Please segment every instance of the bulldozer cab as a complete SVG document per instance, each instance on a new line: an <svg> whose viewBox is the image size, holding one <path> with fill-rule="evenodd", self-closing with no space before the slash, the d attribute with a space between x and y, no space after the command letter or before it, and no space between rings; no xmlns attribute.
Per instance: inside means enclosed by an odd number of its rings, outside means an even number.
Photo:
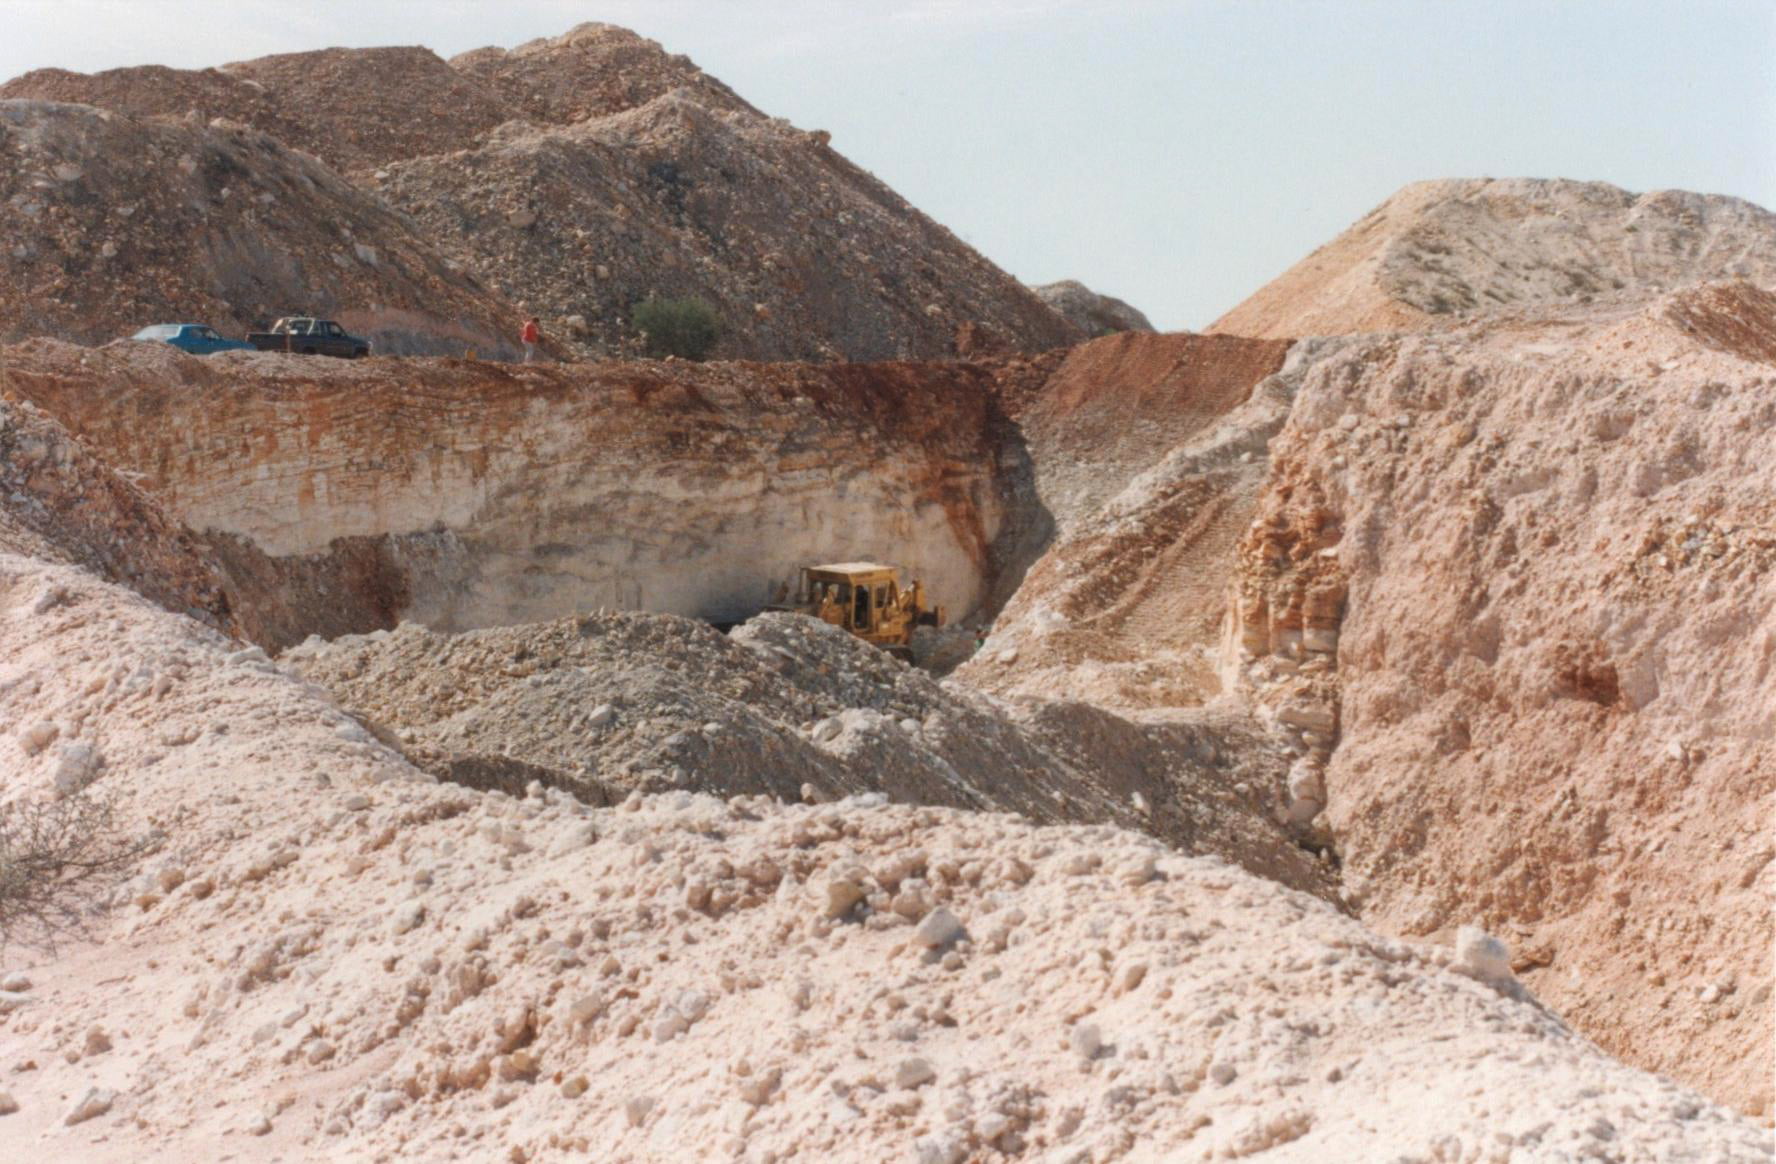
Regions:
<svg viewBox="0 0 1776 1164"><path fill-rule="evenodd" d="M925 611L922 587L916 581L910 590L902 590L896 567L872 562L845 562L801 567L794 608L846 630L871 643L901 654L908 646L914 624L938 624L941 620L941 612Z"/></svg>
<svg viewBox="0 0 1776 1164"><path fill-rule="evenodd" d="M899 589L895 568L871 563L836 563L802 568L798 605L813 606L821 618L866 637L876 631L884 613L898 603Z"/></svg>

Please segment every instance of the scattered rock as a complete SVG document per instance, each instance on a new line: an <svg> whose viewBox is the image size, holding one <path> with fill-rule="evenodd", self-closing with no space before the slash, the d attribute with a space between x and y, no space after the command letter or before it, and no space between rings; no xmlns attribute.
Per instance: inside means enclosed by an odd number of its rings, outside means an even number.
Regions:
<svg viewBox="0 0 1776 1164"><path fill-rule="evenodd" d="M103 765L103 759L98 750L84 740L61 744L52 778L58 796L70 796L89 785L97 776Z"/></svg>
<svg viewBox="0 0 1776 1164"><path fill-rule="evenodd" d="M854 873L834 873L828 880L825 887L825 897L824 916L831 919L837 919L843 916L865 897L867 891L860 876Z"/></svg>
<svg viewBox="0 0 1776 1164"><path fill-rule="evenodd" d="M410 901L397 908L392 923L393 932L397 934L405 934L421 926L425 921L427 913L424 903L416 901Z"/></svg>
<svg viewBox="0 0 1776 1164"><path fill-rule="evenodd" d="M902 1090L914 1090L935 1079L937 1073L924 1058L914 1057L901 1061L896 1068L894 1078L895 1086Z"/></svg>
<svg viewBox="0 0 1776 1164"><path fill-rule="evenodd" d="M960 920L948 909L940 906L929 913L918 924L914 932L915 941L928 948L939 948L947 946L963 937L965 930Z"/></svg>
<svg viewBox="0 0 1776 1164"><path fill-rule="evenodd" d="M68 1126L73 1126L108 1113L111 1109L116 1097L116 1091L94 1087L88 1089L66 1114L62 1123Z"/></svg>
<svg viewBox="0 0 1776 1164"><path fill-rule="evenodd" d="M51 721L38 721L27 726L21 730L18 737L20 746L27 756L33 756L43 751L59 734L59 727Z"/></svg>
<svg viewBox="0 0 1776 1164"><path fill-rule="evenodd" d="M628 1124L632 1127L640 1127L645 1121L655 1105L654 1097L647 1095L635 1095L625 1101L624 1110Z"/></svg>
<svg viewBox="0 0 1776 1164"><path fill-rule="evenodd" d="M1512 970L1509 950L1503 942L1476 926L1460 926L1456 936L1452 968L1506 993L1514 995L1521 993L1522 989Z"/></svg>

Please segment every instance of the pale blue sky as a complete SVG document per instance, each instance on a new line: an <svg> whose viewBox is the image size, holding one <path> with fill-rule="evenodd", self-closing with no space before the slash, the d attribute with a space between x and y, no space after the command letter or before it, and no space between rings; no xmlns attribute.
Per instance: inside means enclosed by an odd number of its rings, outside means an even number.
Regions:
<svg viewBox="0 0 1776 1164"><path fill-rule="evenodd" d="M779 0L615 0L605 3L560 0L224 3L171 0L0 0L0 77L50 65L87 71L150 62L189 67L330 45L426 44L444 56L489 43L511 45L592 19L625 25L688 55L765 111L834 134L833 144L1020 278L1037 283L1071 276L1135 303L1163 327L1201 327L1410 180L1457 176L1556 176L1607 180L1637 191L1673 187L1737 195L1776 209L1776 0L1545 0L1308 2L1304 0Z"/></svg>

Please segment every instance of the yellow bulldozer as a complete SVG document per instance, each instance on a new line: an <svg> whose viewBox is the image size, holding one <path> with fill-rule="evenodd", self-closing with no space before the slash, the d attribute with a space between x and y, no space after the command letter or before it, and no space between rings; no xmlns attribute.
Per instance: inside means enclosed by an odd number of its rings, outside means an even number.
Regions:
<svg viewBox="0 0 1776 1164"><path fill-rule="evenodd" d="M942 626L946 615L942 607L928 607L922 583L915 580L909 588L902 589L897 567L869 562L845 562L800 567L796 593L792 597L786 594L779 608L799 612L843 628L858 637L908 661L912 660L911 641L915 626Z"/></svg>

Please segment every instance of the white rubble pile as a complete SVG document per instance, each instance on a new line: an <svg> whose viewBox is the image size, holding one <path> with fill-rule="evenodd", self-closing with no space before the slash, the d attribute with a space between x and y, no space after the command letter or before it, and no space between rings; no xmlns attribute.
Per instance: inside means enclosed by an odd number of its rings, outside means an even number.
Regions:
<svg viewBox="0 0 1776 1164"><path fill-rule="evenodd" d="M75 570L0 555L0 770L5 800L53 796L52 749L26 753L19 734L44 720L106 757L90 788L116 797L123 828L149 842L124 879L54 951L11 945L1 968L28 1001L0 1016L0 1062L7 1065L0 1158L111 1161L158 1159L1044 1160L1769 1160L1768 1132L1677 1085L1614 1062L1533 1002L1501 993L1495 949L1467 934L1462 955L1382 938L1316 899L1115 827L1040 826L1000 814L846 800L812 805L674 791L597 810L540 786L521 799L433 781L360 729L319 691L211 631ZM60 585L65 600L36 613L32 597Z"/></svg>
<svg viewBox="0 0 1776 1164"><path fill-rule="evenodd" d="M892 801L1020 813L1040 822L1110 822L1143 829L1191 851L1216 853L1298 888L1324 893L1330 872L1294 844L1284 826L1281 759L1238 722L1200 714L1142 725L1081 704L1009 704L934 677L817 620L783 613L762 614L724 635L697 620L623 611L445 636L411 623L389 632L304 643L279 659L332 692L350 710L397 737L413 759L439 776L467 782L495 767L517 775L485 782L513 793L535 778L604 804L633 790L767 795L786 800L880 793Z"/></svg>

